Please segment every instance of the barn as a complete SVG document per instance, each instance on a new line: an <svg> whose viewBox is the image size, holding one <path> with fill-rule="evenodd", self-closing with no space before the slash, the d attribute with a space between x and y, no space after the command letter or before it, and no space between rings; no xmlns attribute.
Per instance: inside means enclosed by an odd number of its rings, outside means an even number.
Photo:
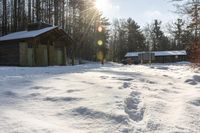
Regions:
<svg viewBox="0 0 200 133"><path fill-rule="evenodd" d="M133 61L131 62L146 63L150 62L157 63L168 63L175 62L186 61L187 59L187 54L185 50L181 50L177 51L159 51L143 52L128 52L125 56L126 59L129 59Z"/></svg>
<svg viewBox="0 0 200 133"><path fill-rule="evenodd" d="M72 44L72 41L69 35L63 30L58 27L49 25L44 23L33 23L35 24L30 24L27 29L28 30L13 33L0 37L0 65L3 66L43 66L62 65L66 65L66 51L67 47Z"/></svg>

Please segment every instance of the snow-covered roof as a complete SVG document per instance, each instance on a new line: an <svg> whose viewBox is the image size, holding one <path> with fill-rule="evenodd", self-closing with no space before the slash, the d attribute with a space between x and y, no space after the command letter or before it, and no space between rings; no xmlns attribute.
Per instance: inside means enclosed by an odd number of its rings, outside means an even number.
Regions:
<svg viewBox="0 0 200 133"><path fill-rule="evenodd" d="M183 55L187 55L186 51L185 50L182 50L178 51L157 51L153 52L155 53L155 56L167 56L172 55L170 56Z"/></svg>
<svg viewBox="0 0 200 133"><path fill-rule="evenodd" d="M187 55L186 51L184 50L180 50L178 51L152 51L149 53L154 53L156 57L157 56L170 56L183 55ZM129 52L124 56L127 57L137 57L138 55L142 53L147 53L145 52Z"/></svg>
<svg viewBox="0 0 200 133"><path fill-rule="evenodd" d="M53 27L49 27L37 30L29 31L22 31L13 33L0 37L0 41L4 41L13 40L22 39L36 37L40 35L56 28L58 27L55 26L51 26Z"/></svg>
<svg viewBox="0 0 200 133"><path fill-rule="evenodd" d="M124 56L127 57L136 57L140 54L138 53L143 53L141 52L129 52Z"/></svg>

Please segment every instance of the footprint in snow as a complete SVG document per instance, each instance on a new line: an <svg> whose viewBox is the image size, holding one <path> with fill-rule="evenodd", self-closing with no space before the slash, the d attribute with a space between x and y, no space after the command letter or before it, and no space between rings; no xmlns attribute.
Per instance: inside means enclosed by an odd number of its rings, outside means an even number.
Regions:
<svg viewBox="0 0 200 133"><path fill-rule="evenodd" d="M100 111L99 111L85 107L79 107L72 110L72 115L77 116L81 116L87 119L103 119L107 121L111 121L117 124L123 124L127 125L128 121L127 117L124 115L117 115L104 112Z"/></svg>
<svg viewBox="0 0 200 133"><path fill-rule="evenodd" d="M114 87L107 86L106 88L108 89L112 89Z"/></svg>
<svg viewBox="0 0 200 133"><path fill-rule="evenodd" d="M196 106L200 106L200 99L197 99L190 102L190 103Z"/></svg>
<svg viewBox="0 0 200 133"><path fill-rule="evenodd" d="M168 85L175 85L173 83L169 82Z"/></svg>
<svg viewBox="0 0 200 133"><path fill-rule="evenodd" d="M60 80L64 80L61 78L55 78L53 79Z"/></svg>
<svg viewBox="0 0 200 133"><path fill-rule="evenodd" d="M144 89L151 91L157 91L158 89L151 88L147 86L143 86L143 90Z"/></svg>
<svg viewBox="0 0 200 133"><path fill-rule="evenodd" d="M196 82L200 82L200 76L196 75L194 75L193 78Z"/></svg>
<svg viewBox="0 0 200 133"><path fill-rule="evenodd" d="M165 77L170 77L167 75L162 75Z"/></svg>
<svg viewBox="0 0 200 133"><path fill-rule="evenodd" d="M130 78L119 78L116 80L127 81L131 81L135 79Z"/></svg>
<svg viewBox="0 0 200 133"><path fill-rule="evenodd" d="M198 85L196 84L200 83L200 76L196 75L195 76L194 74L193 79L189 79L184 82L187 83L191 85Z"/></svg>
<svg viewBox="0 0 200 133"><path fill-rule="evenodd" d="M192 79L189 79L184 82L187 83L191 85L197 85L197 82L196 81Z"/></svg>
<svg viewBox="0 0 200 133"><path fill-rule="evenodd" d="M169 70L169 67L158 67L155 69L165 70Z"/></svg>
<svg viewBox="0 0 200 133"><path fill-rule="evenodd" d="M126 82L123 83L123 88L129 88L131 84L132 83Z"/></svg>
<svg viewBox="0 0 200 133"><path fill-rule="evenodd" d="M82 90L67 90L67 94L68 93L80 92Z"/></svg>
<svg viewBox="0 0 200 133"><path fill-rule="evenodd" d="M82 81L82 83L89 84L90 85L94 85L95 83L88 82L86 81Z"/></svg>
<svg viewBox="0 0 200 133"><path fill-rule="evenodd" d="M110 77L106 76L100 76L101 79L108 79Z"/></svg>
<svg viewBox="0 0 200 133"><path fill-rule="evenodd" d="M75 101L79 101L83 98L79 98L67 97L47 97L43 99L44 101L57 102L70 102Z"/></svg>
<svg viewBox="0 0 200 133"><path fill-rule="evenodd" d="M10 91L6 91L2 93L4 94L3 95L7 96L8 97L17 97L18 96L17 93Z"/></svg>
<svg viewBox="0 0 200 133"><path fill-rule="evenodd" d="M128 115L131 120L138 122L142 120L143 120L144 112L144 108L141 102L141 93L134 91L130 94L130 95L125 101L125 106L124 104L125 111Z"/></svg>
<svg viewBox="0 0 200 133"><path fill-rule="evenodd" d="M145 82L151 84L156 84L156 82L148 80Z"/></svg>
<svg viewBox="0 0 200 133"><path fill-rule="evenodd" d="M131 84L132 83L126 82L124 82L122 86L118 88L121 89L125 89L130 88Z"/></svg>
<svg viewBox="0 0 200 133"><path fill-rule="evenodd" d="M177 94L179 92L167 89L160 89L164 92L169 93L173 93Z"/></svg>
<svg viewBox="0 0 200 133"><path fill-rule="evenodd" d="M37 97L42 95L39 93L32 93L26 96L29 97Z"/></svg>
<svg viewBox="0 0 200 133"><path fill-rule="evenodd" d="M144 82L150 84L158 84L156 82L148 80L142 79L139 80L142 82Z"/></svg>
<svg viewBox="0 0 200 133"><path fill-rule="evenodd" d="M47 87L39 86L35 86L30 88L31 89L38 90L42 89L40 90L46 90L54 88L52 87Z"/></svg>

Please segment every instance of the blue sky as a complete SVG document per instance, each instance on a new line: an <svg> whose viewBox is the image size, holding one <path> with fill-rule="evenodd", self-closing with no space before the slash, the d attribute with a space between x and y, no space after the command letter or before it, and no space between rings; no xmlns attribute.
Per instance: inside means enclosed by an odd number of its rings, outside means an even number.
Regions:
<svg viewBox="0 0 200 133"><path fill-rule="evenodd" d="M105 16L111 19L111 20L114 18L126 18L130 17L134 19L140 26L143 26L151 22L155 19L158 19L163 21L163 23L166 23L172 20L178 19L177 18L178 16L174 13L171 11L175 11L175 7L173 7L172 3L168 2L171 0L103 0L105 1L109 1L105 3L107 4L109 8L108 8L103 11Z"/></svg>

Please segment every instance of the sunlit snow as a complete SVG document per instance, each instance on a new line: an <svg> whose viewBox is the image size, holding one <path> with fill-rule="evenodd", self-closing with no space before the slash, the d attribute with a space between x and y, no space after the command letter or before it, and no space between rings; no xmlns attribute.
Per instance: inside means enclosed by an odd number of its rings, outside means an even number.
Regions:
<svg viewBox="0 0 200 133"><path fill-rule="evenodd" d="M200 131L200 74L191 69L189 65L184 63L178 64L162 64L130 66L126 66L110 63L103 66L94 63L76 66L32 68L6 67L0 67L0 132L3 133L138 133L142 132L163 133L196 133Z"/></svg>

